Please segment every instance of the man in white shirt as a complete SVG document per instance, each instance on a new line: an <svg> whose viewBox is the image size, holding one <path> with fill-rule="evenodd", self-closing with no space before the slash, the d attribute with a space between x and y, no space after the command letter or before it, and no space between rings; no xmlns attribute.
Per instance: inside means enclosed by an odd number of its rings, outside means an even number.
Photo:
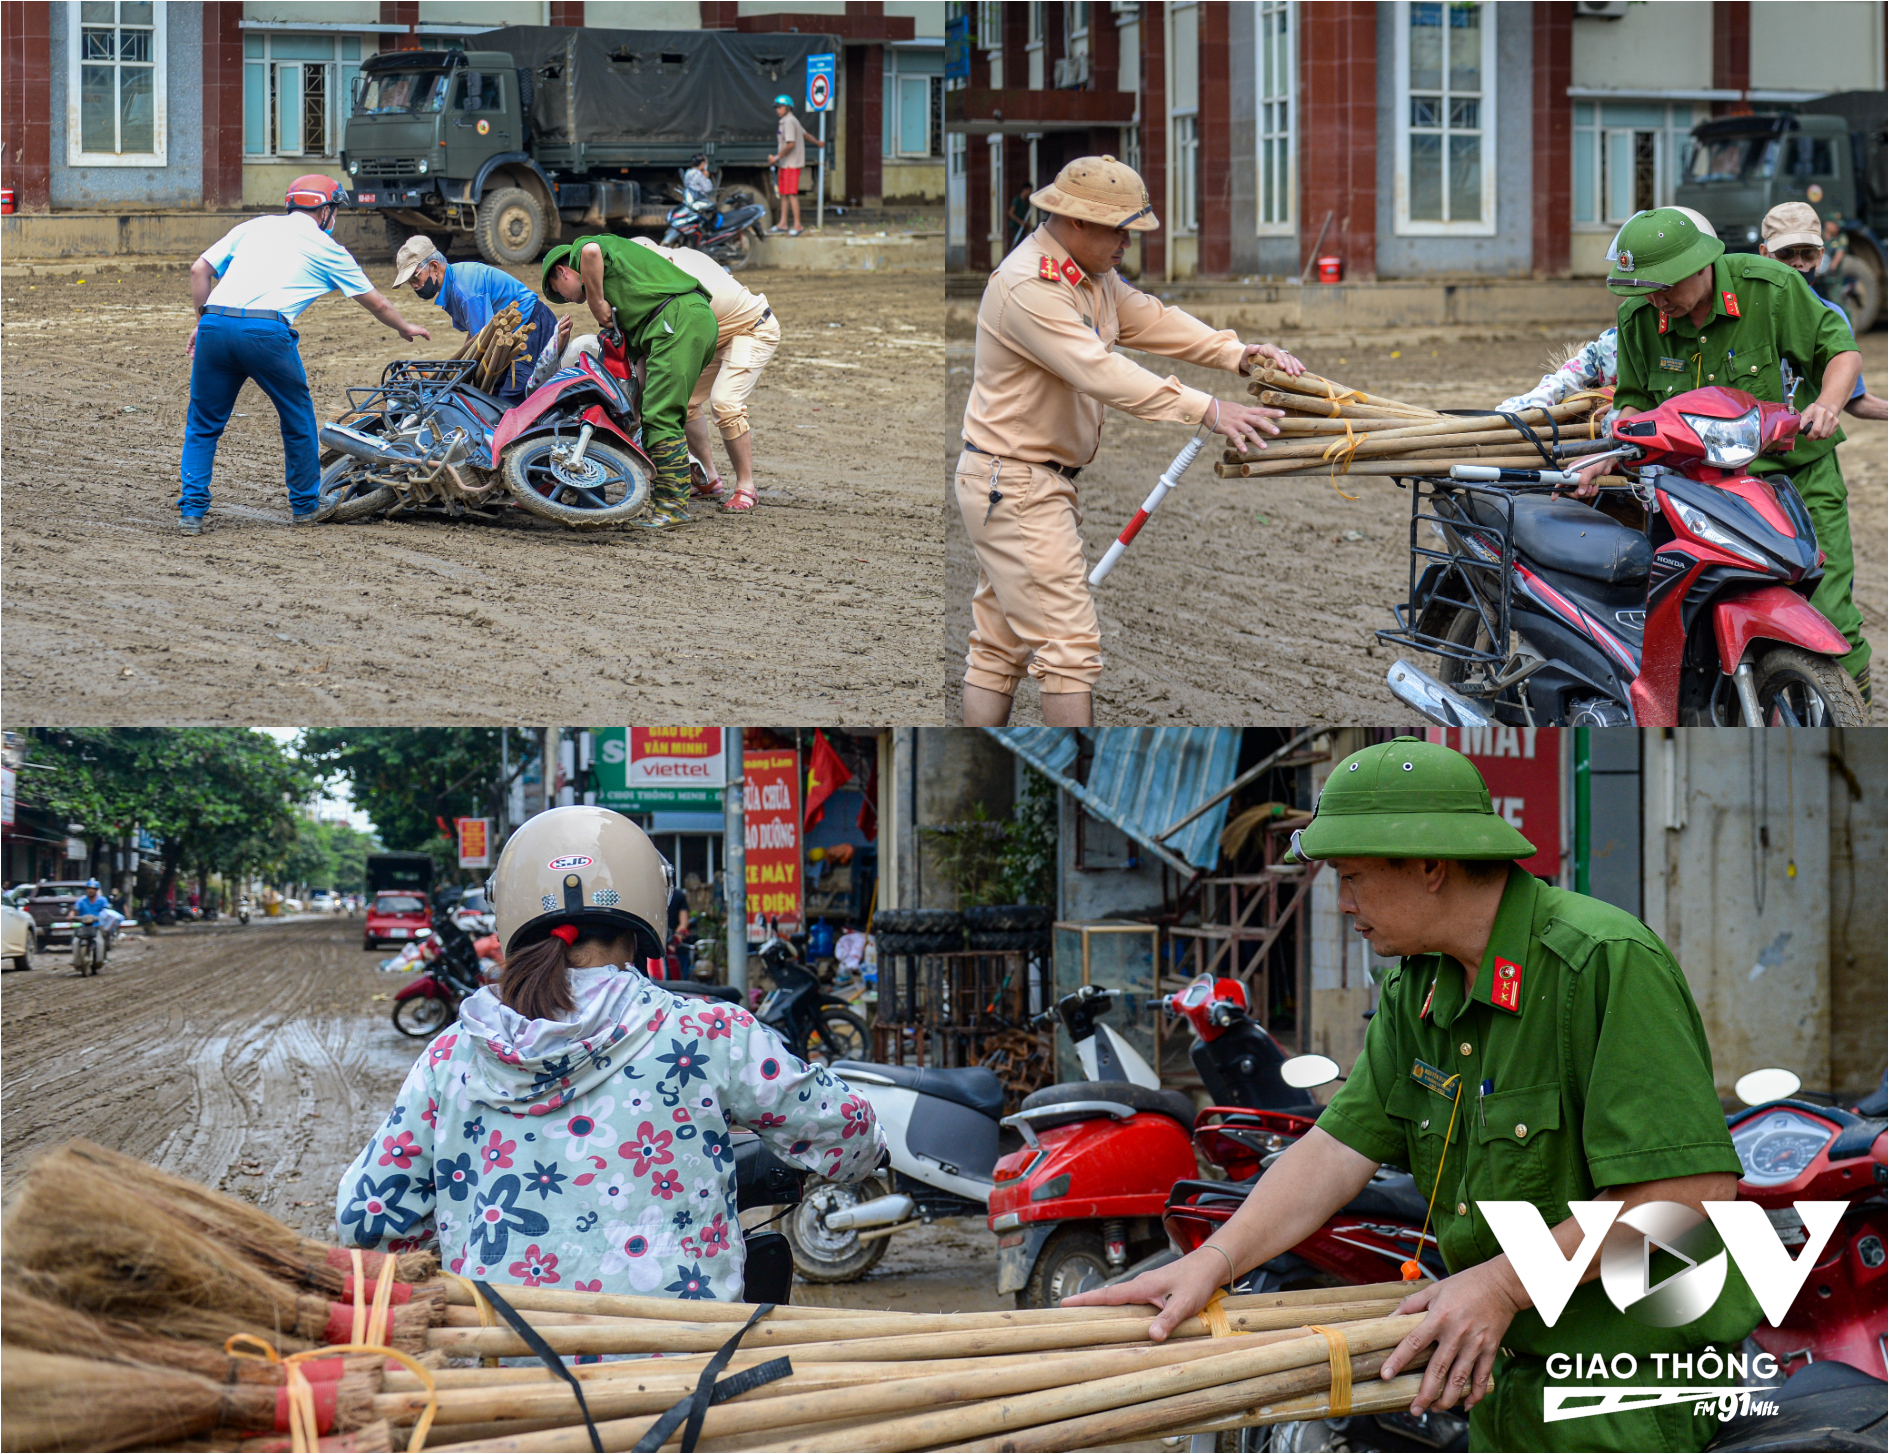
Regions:
<svg viewBox="0 0 1889 1454"><path fill-rule="evenodd" d="M806 144L810 142L817 147L826 147L827 142L810 136L792 110L792 100L784 93L774 99L778 119L777 150L768 160L778 166L777 188L781 203L780 223L771 230L776 233L789 230L791 235L798 236L802 231L798 197L801 171L806 165ZM787 227L790 204L794 224L790 231Z"/></svg>
<svg viewBox="0 0 1889 1454"><path fill-rule="evenodd" d="M708 292L718 331L716 350L704 368L689 399L684 428L690 449L707 469L713 470L712 436L703 414L705 405L719 431L737 477L734 494L722 497L719 476L710 481L710 490L733 512L756 507L752 436L747 403L761 373L780 345L780 326L765 295L749 291L728 270L697 249L664 248L641 236L631 241L658 253L695 279Z"/></svg>
<svg viewBox="0 0 1889 1454"><path fill-rule="evenodd" d="M293 323L312 302L336 288L345 293L406 340L431 339L428 330L408 323L369 281L352 255L329 235L345 193L340 183L316 173L296 179L286 194L286 215L255 218L234 228L198 258L191 268L192 299L198 318L185 352L192 358L191 393L181 464L181 529L186 535L200 535L211 498L209 488L216 448L244 381L252 380L269 396L279 413L293 524L315 524L319 498L318 430Z"/></svg>

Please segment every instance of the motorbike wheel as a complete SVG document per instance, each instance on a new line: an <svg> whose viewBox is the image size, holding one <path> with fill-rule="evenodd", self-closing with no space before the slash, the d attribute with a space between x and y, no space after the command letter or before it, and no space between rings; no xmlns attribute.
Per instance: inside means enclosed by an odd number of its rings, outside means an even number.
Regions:
<svg viewBox="0 0 1889 1454"><path fill-rule="evenodd" d="M395 1004L392 1017L394 1025L402 1034L412 1038L429 1039L454 1019L455 1011L446 1001L429 996L416 996Z"/></svg>
<svg viewBox="0 0 1889 1454"><path fill-rule="evenodd" d="M868 1057L870 1041L868 1029L862 1018L852 1012L834 1007L821 1007L809 1034L806 1059L811 1063L828 1065L841 1060L863 1060Z"/></svg>
<svg viewBox="0 0 1889 1454"><path fill-rule="evenodd" d="M1057 1308L1065 1297L1102 1287L1112 1276L1100 1233L1093 1224L1076 1224L1063 1227L1049 1237L1040 1254L1025 1287L1015 1294L1017 1308Z"/></svg>
<svg viewBox="0 0 1889 1454"><path fill-rule="evenodd" d="M1835 660L1790 646L1774 645L1759 650L1753 662L1754 686L1765 725L1838 726L1862 726L1868 724L1869 712L1852 678ZM1723 692L1731 719L1722 725L1744 725L1735 692Z"/></svg>
<svg viewBox="0 0 1889 1454"><path fill-rule="evenodd" d="M376 484L368 478L364 463L350 456L340 456L322 469L319 487L319 501L316 513L317 520L326 523L344 523L377 514L391 507L396 502L396 492L389 486Z"/></svg>
<svg viewBox="0 0 1889 1454"><path fill-rule="evenodd" d="M553 460L553 452L570 447L563 439L541 435L507 451L502 465L505 483L522 508L535 515L577 529L599 529L624 524L643 510L651 486L642 464L620 449L593 438L577 471Z"/></svg>
<svg viewBox="0 0 1889 1454"><path fill-rule="evenodd" d="M714 259L731 273L740 272L751 262L753 254L753 242L750 233L745 229L717 247L710 254Z"/></svg>
<svg viewBox="0 0 1889 1454"><path fill-rule="evenodd" d="M884 1237L862 1242L856 1230L837 1231L826 1229L822 1221L828 1213L877 1199L888 1194L885 1184L874 1177L854 1184L826 1186L813 1191L787 1214L780 1224L790 1244L795 1271L809 1283L837 1283L855 1281L871 1270L883 1257L891 1239Z"/></svg>

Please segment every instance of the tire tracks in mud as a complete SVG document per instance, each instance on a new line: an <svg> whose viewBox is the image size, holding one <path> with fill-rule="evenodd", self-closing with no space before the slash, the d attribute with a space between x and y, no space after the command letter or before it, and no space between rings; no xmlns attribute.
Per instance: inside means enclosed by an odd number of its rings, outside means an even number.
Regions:
<svg viewBox="0 0 1889 1454"><path fill-rule="evenodd" d="M338 1176L383 1117L420 1046L392 1029L386 1003L370 999L400 984L359 949L359 920L339 918L199 926L125 937L100 975L80 981L56 958L42 955L34 971L8 975L0 1015L6 1070L0 1085L0 1167L9 1188L32 1153L79 1135L238 1196L312 1235L330 1236Z"/></svg>

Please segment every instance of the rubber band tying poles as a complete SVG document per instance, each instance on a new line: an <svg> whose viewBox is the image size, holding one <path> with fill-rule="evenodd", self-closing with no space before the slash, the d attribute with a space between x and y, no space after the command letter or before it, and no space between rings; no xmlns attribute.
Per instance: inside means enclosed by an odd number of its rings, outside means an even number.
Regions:
<svg viewBox="0 0 1889 1454"><path fill-rule="evenodd" d="M1351 1410L1352 1382L1351 1357L1346 1334L1341 1327L1322 1325L1308 1325L1309 1330L1323 1335L1327 1341L1330 1366L1329 1418L1347 1417Z"/></svg>
<svg viewBox="0 0 1889 1454"><path fill-rule="evenodd" d="M495 1312L476 1284L465 1277L442 1270L440 1276L461 1286L468 1294L479 1316L481 1328L498 1327L498 1320ZM483 1367L500 1367L500 1359L495 1356L487 1355L482 1360Z"/></svg>
<svg viewBox="0 0 1889 1454"><path fill-rule="evenodd" d="M1216 1338L1232 1336L1234 1332L1223 1305L1227 1293L1222 1289L1218 1288L1202 1310L1201 1315L1209 1328L1211 1336Z"/></svg>

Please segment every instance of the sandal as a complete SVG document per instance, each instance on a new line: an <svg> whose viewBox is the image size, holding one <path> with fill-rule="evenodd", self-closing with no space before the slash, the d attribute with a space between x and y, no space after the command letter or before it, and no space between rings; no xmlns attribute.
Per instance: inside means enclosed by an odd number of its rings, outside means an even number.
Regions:
<svg viewBox="0 0 1889 1454"><path fill-rule="evenodd" d="M723 483L722 478L718 475L692 485L692 493L695 498L723 499Z"/></svg>
<svg viewBox="0 0 1889 1454"><path fill-rule="evenodd" d="M756 488L753 484L739 486L723 503L722 508L726 511L747 511L757 508L758 500Z"/></svg>

